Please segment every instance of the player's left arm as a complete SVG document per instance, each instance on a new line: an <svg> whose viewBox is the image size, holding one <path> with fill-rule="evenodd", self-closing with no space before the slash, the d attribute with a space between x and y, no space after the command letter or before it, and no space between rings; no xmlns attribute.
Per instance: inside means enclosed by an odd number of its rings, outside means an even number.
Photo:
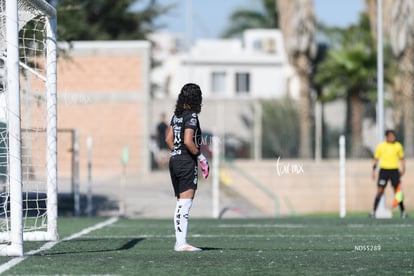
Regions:
<svg viewBox="0 0 414 276"><path fill-rule="evenodd" d="M172 126L170 125L167 130L167 132L166 136L165 141L168 146L169 149L172 150L174 149L174 135Z"/></svg>
<svg viewBox="0 0 414 276"><path fill-rule="evenodd" d="M406 163L405 158L401 158L400 161L400 176L403 176L405 173L406 167Z"/></svg>
<svg viewBox="0 0 414 276"><path fill-rule="evenodd" d="M399 173L400 171L400 176L403 176L405 174L406 166L405 156L403 148L401 144L400 145L399 157L400 159L400 168Z"/></svg>

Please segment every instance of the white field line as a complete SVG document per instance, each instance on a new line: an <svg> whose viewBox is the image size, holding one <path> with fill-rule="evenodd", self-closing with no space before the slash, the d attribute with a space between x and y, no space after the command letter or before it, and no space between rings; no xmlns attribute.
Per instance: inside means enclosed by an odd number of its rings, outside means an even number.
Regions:
<svg viewBox="0 0 414 276"><path fill-rule="evenodd" d="M375 227L390 228L398 228L413 227L414 225L412 224L386 224L382 225L375 225ZM368 226L364 224L349 224L348 227L355 228L365 228Z"/></svg>
<svg viewBox="0 0 414 276"><path fill-rule="evenodd" d="M357 237L362 238L375 238L379 236L376 234L349 234L345 235L337 234L308 234L310 235L302 234L268 234L270 235L262 234L243 234L237 235L233 234L229 235L225 234L216 234L218 235L210 234L189 234L188 237L201 238L214 238L212 239L221 238L241 238L239 239L248 238L309 238L353 238ZM112 236L110 235L102 236L100 235L95 237L93 236L88 236L88 239L123 239L152 238L173 238L176 236L172 234L170 235L116 235Z"/></svg>
<svg viewBox="0 0 414 276"><path fill-rule="evenodd" d="M66 241L78 238L91 232L102 228L111 224L115 223L118 219L117 217L113 217L103 222L97 224L93 226L86 228L83 230L79 232L65 238L61 240L49 242L45 244L38 249L30 251L24 256L20 257L17 257L12 259L6 263L0 265L0 274L1 274L23 261L32 255L38 254L40 252L51 249L53 247L59 243L63 241Z"/></svg>
<svg viewBox="0 0 414 276"><path fill-rule="evenodd" d="M221 228L303 228L308 227L307 225L299 224L221 224L217 226Z"/></svg>
<svg viewBox="0 0 414 276"><path fill-rule="evenodd" d="M220 228L304 228L317 227L321 227L321 225L298 224L297 224L221 224L217 226ZM392 228L398 227L402 228L407 227L413 227L414 225L405 223L406 224L391 224L379 225L375 225L375 227ZM371 226L364 224L349 224L345 226L347 227L354 228L366 228L371 227Z"/></svg>

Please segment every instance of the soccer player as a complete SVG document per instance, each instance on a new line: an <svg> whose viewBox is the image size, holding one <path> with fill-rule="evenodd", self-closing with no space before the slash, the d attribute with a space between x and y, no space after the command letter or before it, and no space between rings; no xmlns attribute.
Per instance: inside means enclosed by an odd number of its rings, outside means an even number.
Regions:
<svg viewBox="0 0 414 276"><path fill-rule="evenodd" d="M374 154L372 176L373 180L375 180L377 164L380 160L380 168L377 183L377 193L375 198L373 211L370 215L371 217L375 217L375 213L377 209L379 201L383 195L386 186L389 180L390 180L395 193L400 184L400 177L404 175L406 164L404 155L403 146L396 140L396 136L394 130L387 130L385 133L385 141L379 144L376 149ZM399 203L402 219L407 217L402 199Z"/></svg>
<svg viewBox="0 0 414 276"><path fill-rule="evenodd" d="M167 149L167 146L165 142L167 127L168 129L168 125L166 122L167 118L165 113L162 113L161 115L161 119L157 126L157 141L159 149Z"/></svg>
<svg viewBox="0 0 414 276"><path fill-rule="evenodd" d="M197 161L199 161L201 169L203 173L203 178L207 178L209 174L209 167L208 162L204 155L200 152L201 136L201 132L198 114L201 110L202 102L202 93L200 88L197 84L189 83L182 87L176 103L175 110L170 122L165 140L171 152L169 165L170 175L174 191L177 201L174 216L174 222L176 241L174 248L175 251L201 251L201 249L188 244L186 240L188 227L189 213L196 192L198 180L198 168Z"/></svg>
<svg viewBox="0 0 414 276"><path fill-rule="evenodd" d="M156 156L156 160L158 169L166 169L168 166L169 154L169 150L167 144L165 143L167 128L168 130L167 118L166 114L162 112L161 117L161 119L157 126L156 131L156 135L158 147L158 150Z"/></svg>

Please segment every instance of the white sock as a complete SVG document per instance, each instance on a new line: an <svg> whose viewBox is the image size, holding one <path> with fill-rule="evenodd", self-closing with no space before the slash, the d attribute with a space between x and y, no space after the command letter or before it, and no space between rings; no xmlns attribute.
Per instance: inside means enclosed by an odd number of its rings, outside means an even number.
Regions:
<svg viewBox="0 0 414 276"><path fill-rule="evenodd" d="M176 241L176 245L181 245L186 243L187 232L188 226L188 222L189 212L192 205L192 199L179 199L177 202L174 217L174 222Z"/></svg>

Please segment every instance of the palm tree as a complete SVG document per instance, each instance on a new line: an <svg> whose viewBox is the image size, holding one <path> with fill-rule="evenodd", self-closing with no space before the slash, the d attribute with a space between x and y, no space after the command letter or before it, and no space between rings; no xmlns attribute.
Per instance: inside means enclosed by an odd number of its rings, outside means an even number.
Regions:
<svg viewBox="0 0 414 276"><path fill-rule="evenodd" d="M288 1L276 1L276 7L279 12L280 22L280 27L282 31L290 63L294 66L299 77L300 83L300 102L299 106L300 116L299 114L301 124L300 129L300 138L299 155L303 158L310 158L312 155L312 134L311 80L312 61L316 54L316 21L314 13L313 4L311 0L294 0Z"/></svg>
<svg viewBox="0 0 414 276"><path fill-rule="evenodd" d="M346 133L351 133L351 156L356 157L362 157L364 152L362 135L363 102L370 100L375 92L376 84L376 52L374 43L370 34L369 21L367 16L361 15L360 25L352 26L346 29L334 29L333 33L327 34L335 38L333 49L329 50L325 59L319 67L314 80L322 87L322 97L333 98L340 97L345 98L347 103L346 126Z"/></svg>
<svg viewBox="0 0 414 276"><path fill-rule="evenodd" d="M414 59L414 33L413 29L414 19L414 1L394 0L392 5L390 23L389 29L390 41L394 56L397 60L399 73L400 93L402 102L400 103L403 108L404 141L406 154L409 156L413 156L414 152L413 141L414 137L413 112L413 104L414 98L413 96L414 80L413 74L414 70L413 57Z"/></svg>
<svg viewBox="0 0 414 276"><path fill-rule="evenodd" d="M371 29L371 33L375 40L377 39L377 4L378 0L365 0L367 8L367 13L369 18ZM382 0L382 18L383 32L385 33L389 30L390 16L389 10L390 11L394 0Z"/></svg>
<svg viewBox="0 0 414 276"><path fill-rule="evenodd" d="M230 16L230 24L225 30L222 35L222 37L227 38L231 37L240 36L244 31L248 29L259 28L278 28L279 16L277 9L275 9L275 0L261 0L260 3L261 6L260 9L254 10L247 8L242 8L234 11Z"/></svg>
<svg viewBox="0 0 414 276"><path fill-rule="evenodd" d="M398 73L394 75L393 86L392 88L394 109L393 110L394 124L398 127L402 121L404 132L405 151L408 156L414 156L414 146L413 141L414 137L413 112L413 106L414 98L413 94L414 84L414 78L412 74L414 70L413 62L414 54L414 33L413 29L414 19L414 2L402 0L383 0L383 4L382 8L383 12L382 16L384 31L389 39L394 57L398 66ZM376 20L377 9L376 0L366 0L372 27L376 26ZM375 38L376 35L376 27L372 31Z"/></svg>

